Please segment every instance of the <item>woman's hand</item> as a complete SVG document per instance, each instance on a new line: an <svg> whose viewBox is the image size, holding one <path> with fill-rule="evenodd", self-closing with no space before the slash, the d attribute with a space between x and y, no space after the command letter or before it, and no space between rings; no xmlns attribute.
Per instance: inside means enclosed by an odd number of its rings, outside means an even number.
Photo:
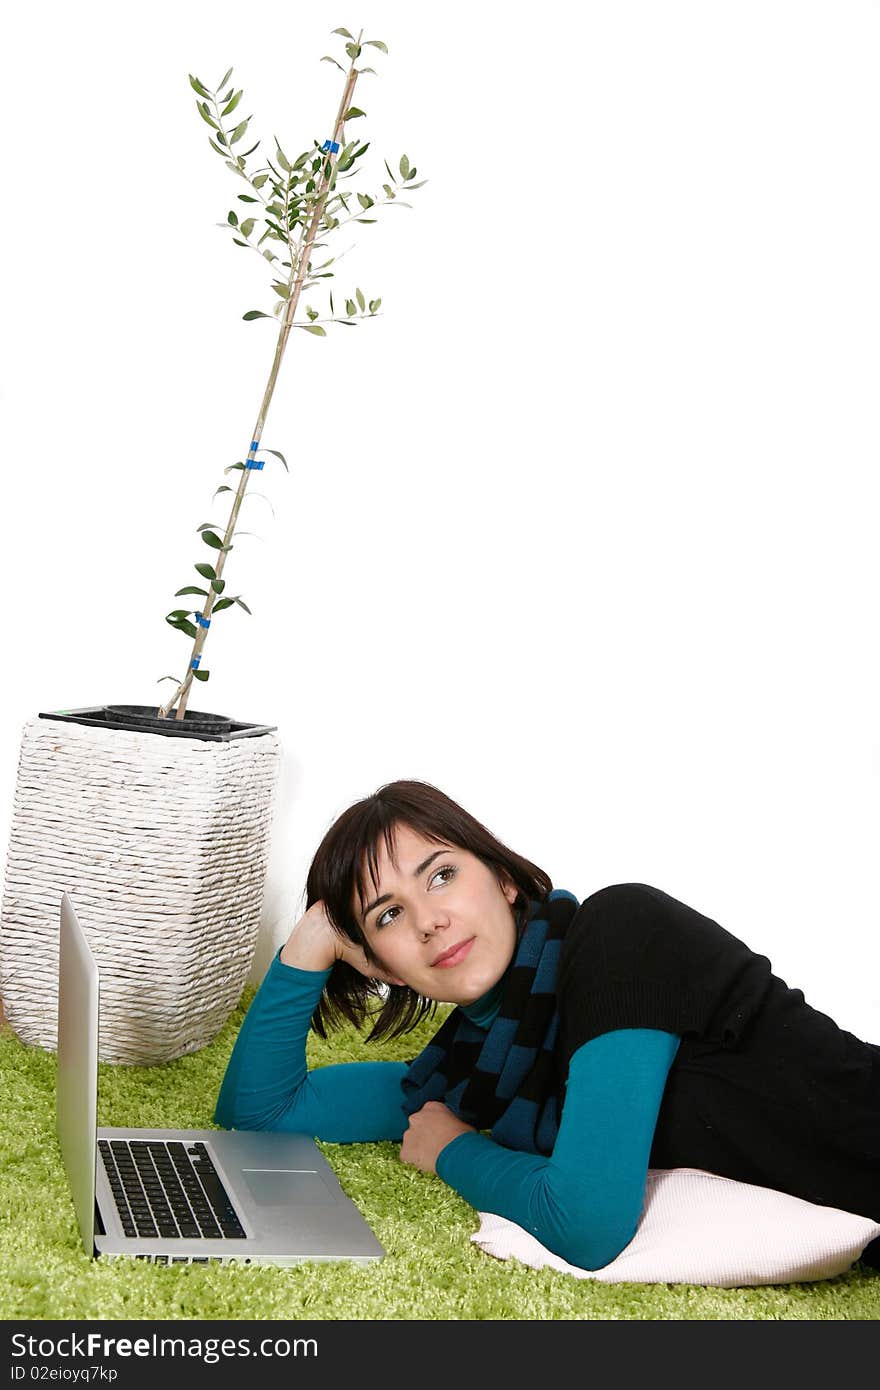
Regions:
<svg viewBox="0 0 880 1390"><path fill-rule="evenodd" d="M343 960L366 977L400 985L405 982L383 970L378 964L368 961L362 949L337 932L329 921L322 901L318 901L310 907L295 925L281 953L281 962L304 970L319 971L330 969L337 960Z"/></svg>
<svg viewBox="0 0 880 1390"><path fill-rule="evenodd" d="M400 1153L401 1161L417 1167L426 1172L436 1173L436 1161L441 1151L452 1139L465 1132L475 1132L474 1127L465 1123L440 1101L429 1101L419 1110L410 1115L408 1127L403 1136Z"/></svg>

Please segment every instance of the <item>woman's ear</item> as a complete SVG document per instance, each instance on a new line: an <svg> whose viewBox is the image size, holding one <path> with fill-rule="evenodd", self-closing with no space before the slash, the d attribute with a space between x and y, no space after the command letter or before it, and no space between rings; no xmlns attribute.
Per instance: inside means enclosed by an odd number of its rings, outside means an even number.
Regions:
<svg viewBox="0 0 880 1390"><path fill-rule="evenodd" d="M511 906L513 906L519 894L518 888L507 875L502 874L499 879L500 886L505 897Z"/></svg>

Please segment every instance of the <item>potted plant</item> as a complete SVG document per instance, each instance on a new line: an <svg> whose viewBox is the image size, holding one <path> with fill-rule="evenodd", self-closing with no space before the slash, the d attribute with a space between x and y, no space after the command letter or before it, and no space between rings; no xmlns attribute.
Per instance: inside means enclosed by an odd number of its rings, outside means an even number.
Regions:
<svg viewBox="0 0 880 1390"><path fill-rule="evenodd" d="M348 64L328 54L321 58L343 72L342 92L329 135L293 156L279 142L259 167L248 164L261 142L246 148L251 117L241 117L242 95L228 70L214 90L190 74L199 117L209 128L208 139L240 186L225 223L237 247L257 253L268 272L275 303L242 315L249 322L266 319L278 325L271 367L244 458L230 464L214 496L230 502L226 523L202 522L196 530L205 549L194 567L197 578L176 591L190 606L172 608L165 621L191 643L185 673L159 678L175 686L163 705L110 704L39 713L23 730L0 921L0 987L7 1021L24 1041L54 1049L57 1024L57 936L61 893L70 893L102 969L102 1058L107 1061L147 1063L169 1060L208 1044L235 1006L251 967L261 913L273 802L281 749L275 726L187 709L193 681L209 681L202 660L211 625L225 609L250 610L241 594L227 593L225 572L252 474L274 459L288 469L282 452L262 446L263 431L291 332L326 338L328 325L350 327L379 313L381 298L367 298L359 286L335 303L328 242L351 222L370 224L384 206L411 206L399 196L422 185L405 154L378 193L348 187L370 143L346 131L366 115L352 100L359 77L376 72L360 60L386 48L385 42L337 28ZM323 313L307 300L327 288L329 309Z"/></svg>

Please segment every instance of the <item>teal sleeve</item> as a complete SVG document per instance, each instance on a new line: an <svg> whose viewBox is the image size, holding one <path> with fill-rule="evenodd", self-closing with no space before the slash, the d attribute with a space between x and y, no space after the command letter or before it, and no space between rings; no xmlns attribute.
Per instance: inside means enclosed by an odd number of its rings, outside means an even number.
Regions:
<svg viewBox="0 0 880 1390"><path fill-rule="evenodd" d="M550 1158L506 1149L477 1131L459 1135L440 1152L436 1173L478 1210L503 1216L530 1232L543 1245L577 1267L596 1270L611 1262L633 1238L642 1212L650 1152L666 1078L681 1040L675 1035L652 1029L623 1029L603 1034L582 1045L572 1057L558 1134Z"/></svg>
<svg viewBox="0 0 880 1390"><path fill-rule="evenodd" d="M352 1062L307 1070L306 1043L312 1018L330 971L305 971L284 964L275 956L241 1025L221 1086L214 1117L216 1122L225 1128L278 1130L303 1133L332 1142L360 1142L402 1138L407 1122L402 1106L401 1080L408 1068L405 1062Z"/></svg>

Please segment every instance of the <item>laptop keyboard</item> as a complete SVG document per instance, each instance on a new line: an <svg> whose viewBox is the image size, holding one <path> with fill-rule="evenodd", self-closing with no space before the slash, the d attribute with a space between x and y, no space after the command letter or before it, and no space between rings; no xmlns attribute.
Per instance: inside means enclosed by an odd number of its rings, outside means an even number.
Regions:
<svg viewBox="0 0 880 1390"><path fill-rule="evenodd" d="M170 1238L245 1238L246 1234L236 1215L228 1194L211 1161L204 1143L191 1141L103 1139L98 1139L98 1147L118 1210L125 1235Z"/></svg>

